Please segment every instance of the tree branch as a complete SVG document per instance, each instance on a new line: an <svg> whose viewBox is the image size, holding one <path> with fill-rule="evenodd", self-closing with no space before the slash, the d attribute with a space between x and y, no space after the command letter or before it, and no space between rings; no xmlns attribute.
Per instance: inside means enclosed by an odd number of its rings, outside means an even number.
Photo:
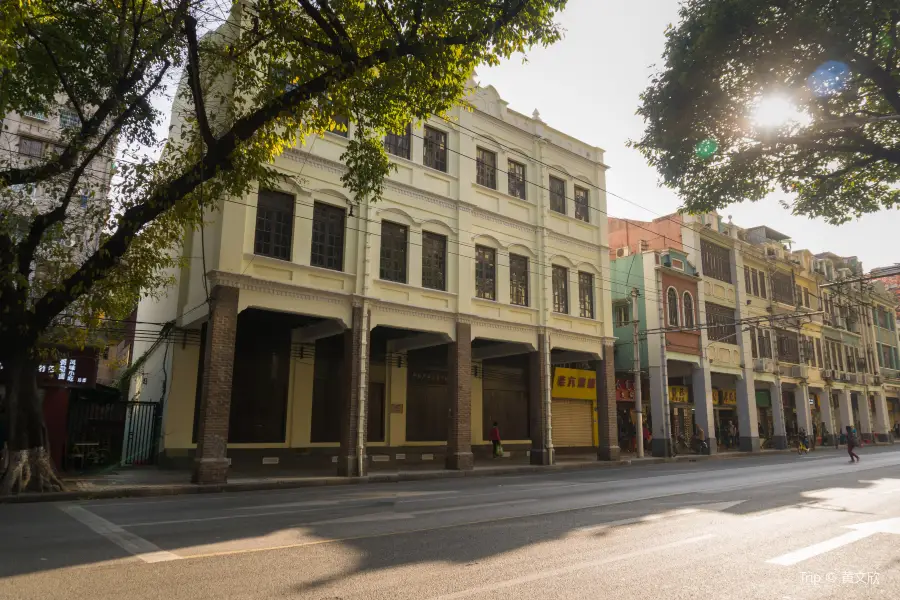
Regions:
<svg viewBox="0 0 900 600"><path fill-rule="evenodd" d="M319 27L329 38L335 46L340 47L344 46L338 34L331 26L322 15L320 11L307 0L298 0L305 12Z"/></svg>
<svg viewBox="0 0 900 600"><path fill-rule="evenodd" d="M352 46L352 41L348 33L340 19L330 6L328 0L318 0L326 17L331 25L338 34L346 41L349 46Z"/></svg>
<svg viewBox="0 0 900 600"><path fill-rule="evenodd" d="M383 0L377 0L377 4L383 16L393 31L397 40L402 42L403 38L402 31L397 23L390 14L388 9Z"/></svg>
<svg viewBox="0 0 900 600"><path fill-rule="evenodd" d="M77 113L82 125L87 120L80 102L76 96L74 90L59 63L55 55L46 42L40 37L27 20L23 20L23 24L31 37L40 44L51 61L62 86Z"/></svg>
<svg viewBox="0 0 900 600"><path fill-rule="evenodd" d="M187 79L193 98L194 110L201 135L205 143L210 146L216 142L209 123L204 101L200 73L200 64L196 25L196 19L189 14L185 19L185 28L188 50Z"/></svg>
<svg viewBox="0 0 900 600"><path fill-rule="evenodd" d="M217 173L232 167L232 154L240 145L253 137L260 128L287 110L324 93L332 86L347 80L361 72L404 56L421 56L435 48L484 42L515 19L525 7L528 0L507 0L500 16L476 30L457 35L442 37L438 36L412 40L407 36L402 43L383 46L365 57L345 61L273 99L259 109L235 121L229 130L216 140L216 144L208 148L204 156L180 175L164 186L157 188L141 203L128 208L122 215L117 229L77 270L36 302L28 320L28 335L35 339L67 305L80 295L89 293L95 284L105 279L109 271L124 256L133 240L142 228L173 206L202 183L215 177ZM309 0L297 0L304 4Z"/></svg>
<svg viewBox="0 0 900 600"><path fill-rule="evenodd" d="M18 257L18 273L27 278L31 271L31 264L35 252L48 228L64 220L71 200L85 171L93 160L133 114L138 107L144 104L151 93L158 88L170 65L166 60L163 67L148 88L120 114L107 130L99 143L95 145L84 157L73 173L66 190L57 207L47 213L43 213L34 219L28 234L17 247L15 253Z"/></svg>

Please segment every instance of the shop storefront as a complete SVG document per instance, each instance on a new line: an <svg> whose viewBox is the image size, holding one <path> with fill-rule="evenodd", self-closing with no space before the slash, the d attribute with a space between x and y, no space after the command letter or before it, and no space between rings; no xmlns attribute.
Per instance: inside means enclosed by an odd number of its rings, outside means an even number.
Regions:
<svg viewBox="0 0 900 600"><path fill-rule="evenodd" d="M672 434L674 437L683 436L686 440L690 440L693 434L694 416L693 412L694 408L690 400L691 396L689 387L683 386L668 386L668 392L670 405Z"/></svg>
<svg viewBox="0 0 900 600"><path fill-rule="evenodd" d="M635 407L635 390L633 378L618 378L616 382L617 429L620 448L626 452L636 452L636 427L637 419ZM643 422L648 428L652 428L648 390L650 382L644 382L643 390L642 413Z"/></svg>
<svg viewBox="0 0 900 600"><path fill-rule="evenodd" d="M817 434L816 444L822 443L821 438L823 434L822 430L822 414L820 402L820 394L815 392L810 391L809 396L811 419L814 429Z"/></svg>
<svg viewBox="0 0 900 600"><path fill-rule="evenodd" d="M733 423L736 428L738 427L736 399L736 390L722 389L712 389L714 413L716 429L716 438L723 447L728 448L737 447L738 439L731 439L729 424Z"/></svg>
<svg viewBox="0 0 900 600"><path fill-rule="evenodd" d="M774 429L773 420L771 397L769 390L755 390L758 420L758 434L761 439L767 439L772 437Z"/></svg>
<svg viewBox="0 0 900 600"><path fill-rule="evenodd" d="M593 447L597 445L596 400L597 389L596 372L589 370L554 367L551 410L552 418L552 427L553 445L558 448Z"/></svg>
<svg viewBox="0 0 900 600"><path fill-rule="evenodd" d="M785 427L786 434L789 436L798 434L798 421L794 391L788 390L782 390L782 402L784 411Z"/></svg>
<svg viewBox="0 0 900 600"><path fill-rule="evenodd" d="M889 423L897 439L900 439L900 435L898 435L898 424L900 424L900 399L896 398L886 398L888 406L888 417Z"/></svg>

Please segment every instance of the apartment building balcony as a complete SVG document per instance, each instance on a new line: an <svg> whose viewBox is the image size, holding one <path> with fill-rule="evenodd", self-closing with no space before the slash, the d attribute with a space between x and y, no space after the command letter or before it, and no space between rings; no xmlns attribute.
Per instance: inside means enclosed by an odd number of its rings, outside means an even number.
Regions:
<svg viewBox="0 0 900 600"><path fill-rule="evenodd" d="M886 368L882 367L880 370L881 378L888 380L900 380L900 370L890 368Z"/></svg>

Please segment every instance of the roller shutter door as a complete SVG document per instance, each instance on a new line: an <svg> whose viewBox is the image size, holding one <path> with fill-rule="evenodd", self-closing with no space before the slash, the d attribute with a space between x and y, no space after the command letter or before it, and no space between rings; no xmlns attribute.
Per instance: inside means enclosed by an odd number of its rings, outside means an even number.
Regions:
<svg viewBox="0 0 900 600"><path fill-rule="evenodd" d="M555 447L591 447L593 443L592 422L592 404L591 400L553 399L551 408L552 442Z"/></svg>

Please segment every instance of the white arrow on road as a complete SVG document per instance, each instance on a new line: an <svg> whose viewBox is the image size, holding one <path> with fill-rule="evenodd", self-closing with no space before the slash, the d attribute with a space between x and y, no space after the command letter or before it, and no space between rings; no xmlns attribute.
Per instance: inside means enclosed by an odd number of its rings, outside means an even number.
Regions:
<svg viewBox="0 0 900 600"><path fill-rule="evenodd" d="M785 566L791 566L825 553L866 538L879 533L895 534L900 535L900 518L893 518L879 521L854 525L848 527L855 530L826 541L768 560L767 563Z"/></svg>

